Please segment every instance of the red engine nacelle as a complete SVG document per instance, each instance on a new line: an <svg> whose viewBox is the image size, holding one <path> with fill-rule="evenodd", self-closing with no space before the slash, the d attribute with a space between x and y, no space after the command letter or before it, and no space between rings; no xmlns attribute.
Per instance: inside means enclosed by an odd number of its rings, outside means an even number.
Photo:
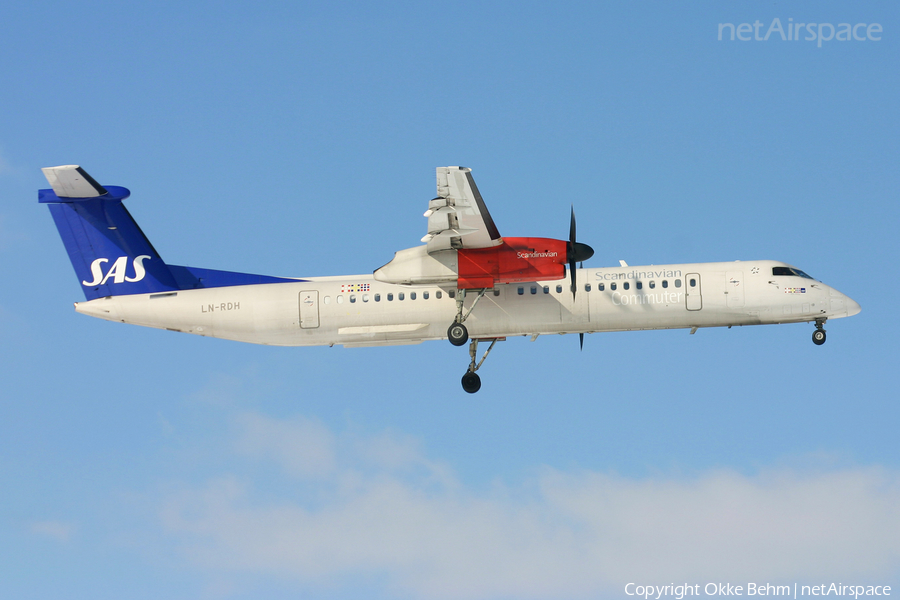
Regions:
<svg viewBox="0 0 900 600"><path fill-rule="evenodd" d="M561 279L565 277L565 266L567 262L567 241L545 238L503 238L503 244L491 248L463 249L458 250L458 288L463 289L490 288L499 283L513 283Z"/></svg>

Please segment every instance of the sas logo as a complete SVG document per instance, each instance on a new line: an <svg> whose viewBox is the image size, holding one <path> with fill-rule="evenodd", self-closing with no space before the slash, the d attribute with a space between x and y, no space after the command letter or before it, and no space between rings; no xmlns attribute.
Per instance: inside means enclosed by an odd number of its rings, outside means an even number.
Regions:
<svg viewBox="0 0 900 600"><path fill-rule="evenodd" d="M110 259L102 258L95 259L91 264L91 271L93 278L92 282L82 281L83 285L90 287L106 284L111 277L114 283L133 282L141 281L146 276L146 271L143 265L143 261L152 258L148 255L140 255L134 258L132 265L134 272L134 277L128 277L126 273L128 260L126 256L119 257L104 274L102 263L108 263Z"/></svg>

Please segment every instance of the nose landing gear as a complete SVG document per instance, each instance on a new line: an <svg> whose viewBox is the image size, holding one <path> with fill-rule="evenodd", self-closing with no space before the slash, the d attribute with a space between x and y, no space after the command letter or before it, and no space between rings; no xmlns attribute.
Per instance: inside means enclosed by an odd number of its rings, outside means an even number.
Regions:
<svg viewBox="0 0 900 600"><path fill-rule="evenodd" d="M824 319L816 319L816 329L812 335L812 339L813 343L817 345L821 345L825 343L826 339L826 332L823 327L826 320Z"/></svg>

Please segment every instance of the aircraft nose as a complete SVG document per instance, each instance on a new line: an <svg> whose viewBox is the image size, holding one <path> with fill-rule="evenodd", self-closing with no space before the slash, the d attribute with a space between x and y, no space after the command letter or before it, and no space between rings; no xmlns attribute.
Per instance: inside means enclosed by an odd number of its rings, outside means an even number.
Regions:
<svg viewBox="0 0 900 600"><path fill-rule="evenodd" d="M861 307L857 302L846 296L845 297L845 305L848 312L848 316L853 316L857 314L861 311Z"/></svg>

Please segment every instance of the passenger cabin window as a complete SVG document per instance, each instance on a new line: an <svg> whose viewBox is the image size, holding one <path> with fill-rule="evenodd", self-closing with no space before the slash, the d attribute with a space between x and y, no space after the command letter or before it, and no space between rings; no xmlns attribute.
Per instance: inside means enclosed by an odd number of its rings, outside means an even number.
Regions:
<svg viewBox="0 0 900 600"><path fill-rule="evenodd" d="M381 297L380 293L376 293L375 295L374 293L374 298L375 302L379 302L381 301Z"/></svg>
<svg viewBox="0 0 900 600"><path fill-rule="evenodd" d="M653 281L651 280L648 285L650 289L655 289L655 281Z"/></svg>
<svg viewBox="0 0 900 600"><path fill-rule="evenodd" d="M623 289L625 290L629 290L630 288L630 283L628 282L624 282L623 285Z"/></svg>
<svg viewBox="0 0 900 600"><path fill-rule="evenodd" d="M641 281L637 281L636 284L636 289L641 290L643 285Z"/></svg>
<svg viewBox="0 0 900 600"><path fill-rule="evenodd" d="M437 291L435 294L435 295L437 299L441 299L442 297L442 291Z"/></svg>
<svg viewBox="0 0 900 600"><path fill-rule="evenodd" d="M411 292L410 294L410 298L411 300L415 300L416 298L416 292Z"/></svg>
<svg viewBox="0 0 900 600"><path fill-rule="evenodd" d="M363 294L362 297L362 301L365 303L369 301L369 295L367 294Z"/></svg>
<svg viewBox="0 0 900 600"><path fill-rule="evenodd" d="M545 294L549 294L549 286L544 286L543 289L543 293Z"/></svg>
<svg viewBox="0 0 900 600"><path fill-rule="evenodd" d="M493 289L493 294L495 297L499 297L500 293L500 290L498 289Z"/></svg>
<svg viewBox="0 0 900 600"><path fill-rule="evenodd" d="M398 299L399 301L403 301L405 298L405 293L401 292L399 293L398 294Z"/></svg>
<svg viewBox="0 0 900 600"><path fill-rule="evenodd" d="M424 291L423 294L423 299L427 300L428 298L429 300L429 293L428 291Z"/></svg>
<svg viewBox="0 0 900 600"><path fill-rule="evenodd" d="M680 279L676 279L674 283L676 288L680 288L682 283Z"/></svg>
<svg viewBox="0 0 900 600"><path fill-rule="evenodd" d="M667 280L663 280L662 283L662 287L664 288L668 288L668 282Z"/></svg>
<svg viewBox="0 0 900 600"><path fill-rule="evenodd" d="M451 299L455 298L455 290L450 290L449 289L448 294Z"/></svg>
<svg viewBox="0 0 900 600"><path fill-rule="evenodd" d="M518 295L524 295L524 288L522 287L518 287L517 290Z"/></svg>
<svg viewBox="0 0 900 600"><path fill-rule="evenodd" d="M773 276L795 276L804 278L809 279L813 279L813 278L801 270L790 267L773 267Z"/></svg>
<svg viewBox="0 0 900 600"><path fill-rule="evenodd" d="M605 289L605 284L601 282L601 283L598 284L598 290L600 291L604 291Z"/></svg>
<svg viewBox="0 0 900 600"><path fill-rule="evenodd" d="M586 283L584 287L584 288L586 292L590 292L591 290L591 285L590 283Z"/></svg>
<svg viewBox="0 0 900 600"><path fill-rule="evenodd" d="M537 286L531 286L530 288L530 292L533 296L534 295L537 293Z"/></svg>
<svg viewBox="0 0 900 600"><path fill-rule="evenodd" d="M696 287L696 280L693 278L692 277L689 281L689 286L693 288L694 287Z"/></svg>
<svg viewBox="0 0 900 600"><path fill-rule="evenodd" d="M393 301L394 297L393 293L388 293L387 296L387 300L389 301Z"/></svg>
<svg viewBox="0 0 900 600"><path fill-rule="evenodd" d="M615 291L617 288L617 284L616 282L612 282L610 285L610 290Z"/></svg>
<svg viewBox="0 0 900 600"><path fill-rule="evenodd" d="M556 288L556 292L558 293L562 293L563 290L562 285L557 285Z"/></svg>

